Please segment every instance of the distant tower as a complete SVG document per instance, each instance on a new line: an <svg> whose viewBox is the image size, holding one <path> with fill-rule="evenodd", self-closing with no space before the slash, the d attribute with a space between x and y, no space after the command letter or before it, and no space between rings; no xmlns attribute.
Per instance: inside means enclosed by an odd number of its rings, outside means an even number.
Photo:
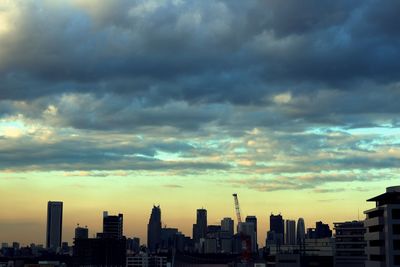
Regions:
<svg viewBox="0 0 400 267"><path fill-rule="evenodd" d="M284 238L284 222L283 218L280 214L278 215L271 214L270 217L270 231L275 233L276 244L279 246L283 244Z"/></svg>
<svg viewBox="0 0 400 267"><path fill-rule="evenodd" d="M63 206L63 202L55 201L49 201L48 203L47 214L47 221L46 242L46 246L47 248L56 250L56 249L61 247L62 235L62 224Z"/></svg>
<svg viewBox="0 0 400 267"><path fill-rule="evenodd" d="M247 222L245 223L250 223L254 225L254 232L251 236L252 242L252 251L255 252L258 250L257 233L257 220L256 216L247 216L245 220Z"/></svg>
<svg viewBox="0 0 400 267"><path fill-rule="evenodd" d="M304 220L303 218L299 218L297 223L297 227L296 236L297 244L300 245L304 243L305 237L305 225Z"/></svg>
<svg viewBox="0 0 400 267"><path fill-rule="evenodd" d="M87 239L89 235L88 233L88 229L86 226L85 228L81 227L78 225L75 229L75 239Z"/></svg>
<svg viewBox="0 0 400 267"><path fill-rule="evenodd" d="M123 214L113 215L108 215L108 211L104 211L103 214L103 235L106 237L117 238L119 239L123 237Z"/></svg>
<svg viewBox="0 0 400 267"><path fill-rule="evenodd" d="M285 243L288 245L295 245L296 243L296 224L295 220L286 220L285 226L286 224L285 235Z"/></svg>
<svg viewBox="0 0 400 267"><path fill-rule="evenodd" d="M161 211L160 206L153 206L151 214L148 225L147 242L148 247L149 251L153 253L157 251L160 247L161 243L161 227L162 229L161 220Z"/></svg>
<svg viewBox="0 0 400 267"><path fill-rule="evenodd" d="M207 233L207 210L202 208L203 209L197 209L196 225L197 229L198 238L205 238Z"/></svg>
<svg viewBox="0 0 400 267"><path fill-rule="evenodd" d="M221 221L221 230L225 232L228 232L231 237L234 235L234 221L230 218L227 217L222 220Z"/></svg>

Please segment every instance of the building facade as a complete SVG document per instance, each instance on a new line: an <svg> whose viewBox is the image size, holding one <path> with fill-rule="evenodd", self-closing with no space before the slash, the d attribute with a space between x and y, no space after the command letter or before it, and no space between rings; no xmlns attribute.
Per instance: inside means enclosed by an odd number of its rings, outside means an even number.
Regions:
<svg viewBox="0 0 400 267"><path fill-rule="evenodd" d="M285 225L285 244L290 245L295 245L296 243L296 221L294 220L286 220Z"/></svg>
<svg viewBox="0 0 400 267"><path fill-rule="evenodd" d="M62 237L62 230L63 208L63 202L57 201L50 201L48 202L47 213L47 219L46 242L46 248L56 250L61 247Z"/></svg>
<svg viewBox="0 0 400 267"><path fill-rule="evenodd" d="M103 234L108 237L113 238L122 238L123 236L123 214L113 215L109 215L107 211L103 211Z"/></svg>
<svg viewBox="0 0 400 267"><path fill-rule="evenodd" d="M366 219L364 223L366 230L365 239L367 242L366 252L367 256L366 267L389 267L400 266L400 186L393 187L388 187L385 193L370 199L366 201L375 202L375 207L364 212L366 215Z"/></svg>
<svg viewBox="0 0 400 267"><path fill-rule="evenodd" d="M254 241L252 238L252 252L256 252L258 249L257 232L257 220L256 216L247 216L245 221L247 222L245 223L250 223L254 225Z"/></svg>
<svg viewBox="0 0 400 267"><path fill-rule="evenodd" d="M303 218L299 218L297 223L296 232L296 241L298 245L300 245L304 243L305 235L306 237L305 227L305 223Z"/></svg>
<svg viewBox="0 0 400 267"><path fill-rule="evenodd" d="M150 252L153 253L157 251L157 250L161 248L161 227L162 229L161 220L161 211L160 206L153 206L151 214L148 225L147 240L147 245Z"/></svg>
<svg viewBox="0 0 400 267"><path fill-rule="evenodd" d="M363 221L352 221L350 222L340 222L334 223L335 237L335 256L334 258L336 267L364 267L366 258L365 250L366 244L364 237L365 232L366 232Z"/></svg>

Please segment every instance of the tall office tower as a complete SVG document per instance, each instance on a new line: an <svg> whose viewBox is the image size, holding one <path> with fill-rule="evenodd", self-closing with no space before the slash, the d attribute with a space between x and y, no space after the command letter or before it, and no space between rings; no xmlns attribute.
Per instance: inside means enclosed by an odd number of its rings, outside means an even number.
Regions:
<svg viewBox="0 0 400 267"><path fill-rule="evenodd" d="M335 251L334 263L335 261L334 267L365 267L365 261L367 258L365 252L366 242L364 238L364 235L366 231L363 221L354 221L350 222L344 222L334 223L335 235L335 246L334 253Z"/></svg>
<svg viewBox="0 0 400 267"><path fill-rule="evenodd" d="M367 217L364 224L367 230L365 237L366 242L367 240L366 255L367 253L366 267L379 266L400 266L400 186L393 187L388 187L385 193L370 199L366 201L376 202L375 208L370 209L364 212Z"/></svg>
<svg viewBox="0 0 400 267"><path fill-rule="evenodd" d="M61 247L62 235L62 224L63 206L63 202L57 201L49 201L48 203L47 214L47 220L46 243L46 247L50 249L56 249Z"/></svg>
<svg viewBox="0 0 400 267"><path fill-rule="evenodd" d="M234 221L230 218L226 217L221 220L221 230L225 232L229 233L230 236L233 236L234 234Z"/></svg>
<svg viewBox="0 0 400 267"><path fill-rule="evenodd" d="M161 226L162 228L161 221L161 211L160 206L153 206L151 214L148 225L147 242L148 249L153 253L157 251L157 250L161 248Z"/></svg>
<svg viewBox="0 0 400 267"><path fill-rule="evenodd" d="M196 225L198 237L199 239L201 238L205 238L207 233L207 210L205 209L197 209Z"/></svg>
<svg viewBox="0 0 400 267"><path fill-rule="evenodd" d="M298 245L304 244L305 236L306 236L305 229L305 225L304 220L303 218L299 218L297 223L296 236L296 240Z"/></svg>
<svg viewBox="0 0 400 267"><path fill-rule="evenodd" d="M255 225L253 222L243 222L238 224L238 233L247 237L250 238L251 250L252 253L256 252L257 250L256 236Z"/></svg>
<svg viewBox="0 0 400 267"><path fill-rule="evenodd" d="M270 217L270 231L273 231L275 234L276 242L278 245L282 245L284 240L284 221L281 215L275 215L271 214Z"/></svg>
<svg viewBox="0 0 400 267"><path fill-rule="evenodd" d="M295 220L286 220L285 226L286 224L285 235L285 243L288 245L295 245L296 243L296 224Z"/></svg>
<svg viewBox="0 0 400 267"><path fill-rule="evenodd" d="M123 214L113 215L109 215L107 211L103 211L103 237L115 238L119 239L123 237Z"/></svg>
<svg viewBox="0 0 400 267"><path fill-rule="evenodd" d="M253 244L252 245L253 250L254 248L254 252L258 250L257 233L257 220L256 216L247 216L245 220L247 224L248 223L252 223L254 225L254 229L255 233L254 236L254 240L252 240Z"/></svg>
<svg viewBox="0 0 400 267"><path fill-rule="evenodd" d="M85 228L77 226L75 229L75 239L79 238L80 239L88 238L89 234L88 233L88 229L86 226Z"/></svg>

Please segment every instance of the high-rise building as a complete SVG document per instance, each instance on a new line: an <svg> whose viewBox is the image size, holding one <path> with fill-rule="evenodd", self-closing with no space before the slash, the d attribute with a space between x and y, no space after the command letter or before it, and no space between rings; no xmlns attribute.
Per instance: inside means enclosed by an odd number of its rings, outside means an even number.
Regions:
<svg viewBox="0 0 400 267"><path fill-rule="evenodd" d="M238 233L242 236L240 237L245 237L250 239L250 251L254 253L255 252L257 251L256 239L255 234L256 234L255 229L255 224L252 222L243 222L238 224Z"/></svg>
<svg viewBox="0 0 400 267"><path fill-rule="evenodd" d="M365 240L367 241L366 254L367 254L366 267L379 266L385 266L389 267L396 266L400 266L400 203L400 186L393 187L388 187L385 193L381 194L366 201L375 202L375 207L364 212L367 218L364 223L366 229Z"/></svg>
<svg viewBox="0 0 400 267"><path fill-rule="evenodd" d="M150 252L154 253L155 252L159 249L161 248L161 226L162 228L161 221L161 211L160 206L153 206L151 214L148 225L147 241L147 245Z"/></svg>
<svg viewBox="0 0 400 267"><path fill-rule="evenodd" d="M281 215L280 214L278 215L271 214L270 217L270 231L274 232L276 240L275 240L277 245L282 245L284 240L284 221Z"/></svg>
<svg viewBox="0 0 400 267"><path fill-rule="evenodd" d="M330 230L330 228L328 224L325 224L320 221L318 222L316 222L315 234L315 238L319 239L322 238L331 238L332 236L332 230Z"/></svg>
<svg viewBox="0 0 400 267"><path fill-rule="evenodd" d="M296 224L295 220L286 220L285 226L286 224L285 235L285 243L288 245L295 245L296 243Z"/></svg>
<svg viewBox="0 0 400 267"><path fill-rule="evenodd" d="M63 202L57 201L49 201L48 203L47 214L47 220L46 243L46 247L50 249L54 249L55 250L61 247L62 237L62 228Z"/></svg>
<svg viewBox="0 0 400 267"><path fill-rule="evenodd" d="M299 218L297 223L296 234L296 240L298 245L304 244L305 236L306 236L305 227L304 219L303 218Z"/></svg>
<svg viewBox="0 0 400 267"><path fill-rule="evenodd" d="M199 238L205 238L207 233L207 210L202 208L197 210L196 222L198 234Z"/></svg>
<svg viewBox="0 0 400 267"><path fill-rule="evenodd" d="M225 232L229 233L230 236L233 236L234 232L234 221L230 218L227 217L221 220L221 230Z"/></svg>
<svg viewBox="0 0 400 267"><path fill-rule="evenodd" d="M334 223L335 237L335 255L334 259L335 263L335 267L365 267L366 254L365 253L366 241L365 243L364 235L366 231L363 221L354 221L350 222L344 222Z"/></svg>
<svg viewBox="0 0 400 267"><path fill-rule="evenodd" d="M75 229L75 239L80 238L88 238L89 236L88 229L89 228L85 227L86 228L78 226Z"/></svg>
<svg viewBox="0 0 400 267"><path fill-rule="evenodd" d="M254 225L254 233L252 239L252 251L255 252L258 250L257 233L257 220L256 216L247 216L245 220L247 222L245 223L250 223Z"/></svg>
<svg viewBox="0 0 400 267"><path fill-rule="evenodd" d="M103 211L103 236L105 236L111 238L122 238L123 236L123 214L113 215L109 215L107 211Z"/></svg>

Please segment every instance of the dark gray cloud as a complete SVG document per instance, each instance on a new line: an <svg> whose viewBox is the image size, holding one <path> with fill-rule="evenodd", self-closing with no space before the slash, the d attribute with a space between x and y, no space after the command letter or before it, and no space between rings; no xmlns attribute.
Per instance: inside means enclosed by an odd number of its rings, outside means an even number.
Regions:
<svg viewBox="0 0 400 267"><path fill-rule="evenodd" d="M318 173L325 171L399 170L399 139L396 130L399 126L400 68L399 2L394 0L379 2L373 0L361 1L274 0L260 1L118 1L82 0L53 2L28 0L9 2L0 6L4 14L0 34L0 168L19 170L111 171L118 170L168 170L185 172L215 170L244 174L270 174L276 178L271 186L259 180L252 181L263 190L277 190L285 188L311 188L330 181ZM288 180L287 173L299 177L305 173L314 173L310 183ZM371 132L365 134L351 132L364 128ZM340 181L355 180L346 174Z"/></svg>
<svg viewBox="0 0 400 267"><path fill-rule="evenodd" d="M118 1L111 5L97 1L92 5L77 6L68 1L53 5L40 1L27 1L14 4L20 13L14 19L14 28L1 39L1 53L4 58L0 64L2 85L1 98L10 99L29 99L39 96L69 92L88 92L96 94L127 94L131 97L142 97L156 101L172 99L191 102L202 101L209 102L258 103L265 96L278 91L285 86L290 86L293 91L318 91L322 86L342 90L358 89L367 81L375 81L378 85L396 83L400 64L396 59L399 55L399 39L395 25L398 20L395 1L388 1L382 4L371 1L326 1L284 2L272 0L241 3L228 1L184 1L177 5L171 1L155 3Z"/></svg>
<svg viewBox="0 0 400 267"><path fill-rule="evenodd" d="M0 152L0 169L5 170L39 171L54 170L72 171L77 170L89 171L92 170L102 171L125 170L141 170L160 171L173 170L185 172L191 171L222 170L226 170L230 169L229 163L196 160L195 158L183 161L179 161L171 159L161 159L157 157L159 153L184 153L195 149L191 145L181 142L171 142L157 143L141 141L137 139L130 142L125 138L118 143L118 139L108 136L101 138L97 137L79 139L75 138L55 141L48 143L37 142L33 139L27 138L23 138L16 140L0 140L1 145ZM107 176L110 174L93 172L86 176Z"/></svg>

